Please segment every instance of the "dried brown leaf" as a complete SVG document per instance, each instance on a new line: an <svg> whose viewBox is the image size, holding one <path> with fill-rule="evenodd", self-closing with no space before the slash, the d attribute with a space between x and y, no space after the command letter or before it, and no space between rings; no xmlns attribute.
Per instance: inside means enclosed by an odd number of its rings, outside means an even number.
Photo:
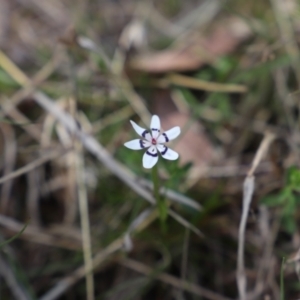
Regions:
<svg viewBox="0 0 300 300"><path fill-rule="evenodd" d="M204 64L213 62L217 58L222 55L232 52L239 44L250 36L250 29L241 19L232 18L222 21L212 29L208 35L204 36L199 33L197 36L193 35L186 38L181 44L166 50L154 53L142 54L135 57L129 62L129 68L152 73L159 73L179 71L184 71L197 69Z"/></svg>

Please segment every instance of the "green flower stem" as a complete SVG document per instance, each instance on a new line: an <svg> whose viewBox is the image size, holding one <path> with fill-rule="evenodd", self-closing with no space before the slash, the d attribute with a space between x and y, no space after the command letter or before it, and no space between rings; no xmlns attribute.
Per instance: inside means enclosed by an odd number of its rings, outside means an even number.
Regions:
<svg viewBox="0 0 300 300"><path fill-rule="evenodd" d="M154 196L156 200L158 210L160 219L162 224L164 224L166 220L167 216L167 206L163 198L160 197L159 188L159 187L158 167L156 166L159 164L156 164L152 169L152 178L153 184Z"/></svg>

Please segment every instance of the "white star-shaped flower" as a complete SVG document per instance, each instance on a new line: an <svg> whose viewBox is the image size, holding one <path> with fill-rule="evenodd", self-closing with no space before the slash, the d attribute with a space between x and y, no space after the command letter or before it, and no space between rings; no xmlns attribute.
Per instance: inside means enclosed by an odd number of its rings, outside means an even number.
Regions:
<svg viewBox="0 0 300 300"><path fill-rule="evenodd" d="M143 167L147 169L151 169L157 163L158 159L158 153L159 151L162 157L168 160L175 160L179 157L178 153L165 146L164 144L176 138L181 132L180 127L176 126L167 131L161 133L160 119L157 115L153 115L151 121L150 130L145 129L141 127L131 120L130 121L134 129L142 138L129 141L124 144L127 148L134 150L138 150L148 148L143 157Z"/></svg>

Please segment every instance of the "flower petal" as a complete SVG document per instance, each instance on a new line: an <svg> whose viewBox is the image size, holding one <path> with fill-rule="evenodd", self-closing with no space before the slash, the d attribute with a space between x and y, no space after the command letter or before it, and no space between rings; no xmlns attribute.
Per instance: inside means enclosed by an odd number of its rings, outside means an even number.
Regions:
<svg viewBox="0 0 300 300"><path fill-rule="evenodd" d="M134 150L138 150L146 148L150 146L151 145L150 142L149 142L145 140L140 139L136 139L125 143L124 146L130 149Z"/></svg>
<svg viewBox="0 0 300 300"><path fill-rule="evenodd" d="M151 135L149 131L150 130L147 130L141 127L134 122L135 121L130 120L131 123L133 127L137 134L145 138L146 140L151 141L152 139Z"/></svg>
<svg viewBox="0 0 300 300"><path fill-rule="evenodd" d="M160 120L158 116L157 115L153 115L151 121L150 127L152 132L152 137L155 139L159 136L160 132L161 125L160 124Z"/></svg>
<svg viewBox="0 0 300 300"><path fill-rule="evenodd" d="M170 141L176 138L181 132L181 130L179 126L176 126L165 132L161 134L157 140L158 143L165 143Z"/></svg>
<svg viewBox="0 0 300 300"><path fill-rule="evenodd" d="M158 159L158 155L157 150L155 146L151 146L145 153L143 156L143 167L147 169L150 169L157 163Z"/></svg>
<svg viewBox="0 0 300 300"><path fill-rule="evenodd" d="M157 145L157 148L161 154L163 158L167 159L168 160L174 160L178 159L179 155L178 153L169 148L164 145Z"/></svg>

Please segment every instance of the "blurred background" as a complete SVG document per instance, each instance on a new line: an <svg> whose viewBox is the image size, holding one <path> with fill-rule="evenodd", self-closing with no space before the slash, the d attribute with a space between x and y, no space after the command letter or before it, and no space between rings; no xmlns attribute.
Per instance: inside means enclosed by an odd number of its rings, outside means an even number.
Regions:
<svg viewBox="0 0 300 300"><path fill-rule="evenodd" d="M245 1L239 0L152 0L146 1L122 0L77 0L1 0L0 5L0 253L0 299L108 299L164 300L295 299L300 298L300 237L298 228L300 197L300 125L299 102L300 68L299 36L300 28L300 3L296 0ZM131 151L123 146L124 142L137 138L128 120L133 120L143 127L148 127L152 114L160 115L163 130L180 125L183 134L170 146L181 155L178 161L159 161L159 173L162 192L170 208L165 226L161 227L151 190L151 172L142 167L142 151ZM243 183L248 174L255 176L255 186L245 231L245 275L247 279L247 295L242 298L237 286L237 249L241 242L239 231L243 202ZM254 158L258 153L259 159L253 173L249 173ZM263 140L268 142L262 156L258 151Z"/></svg>

